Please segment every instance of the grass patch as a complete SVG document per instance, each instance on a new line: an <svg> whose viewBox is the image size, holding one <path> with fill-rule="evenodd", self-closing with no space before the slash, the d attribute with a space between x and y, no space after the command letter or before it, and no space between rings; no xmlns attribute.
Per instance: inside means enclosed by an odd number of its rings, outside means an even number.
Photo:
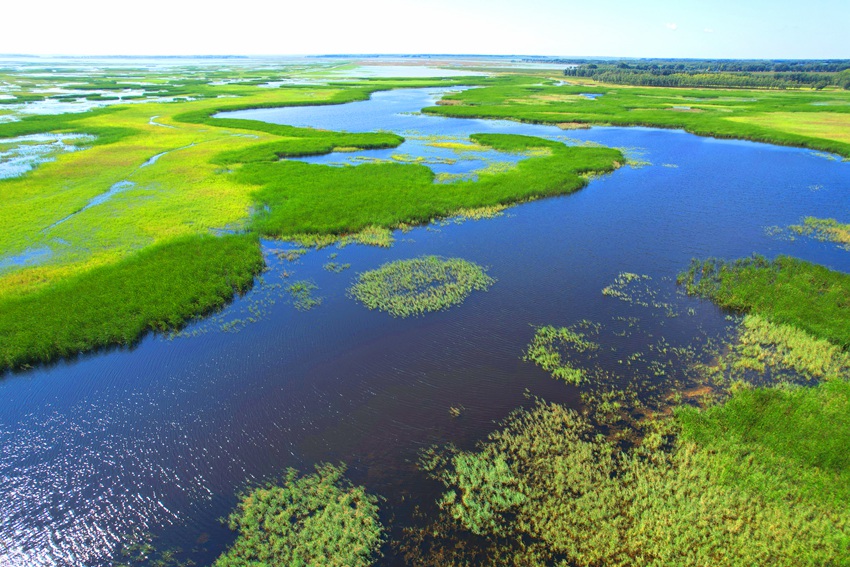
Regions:
<svg viewBox="0 0 850 567"><path fill-rule="evenodd" d="M708 413L684 412L676 417L643 422L641 443L627 452L595 433L589 420L562 406L540 402L529 410L518 410L473 451L459 451L452 447L424 452L421 465L447 488L439 503L447 513L441 527L428 526L414 538L416 549L408 548L406 557L411 565L426 565L438 558L443 565L469 565L474 552L459 546L442 546L437 536L444 530L468 531L484 538L475 550L493 565L617 565L746 566L755 564L784 566L844 564L850 535L846 452L841 449L848 434L846 382L823 385L834 390L796 390L793 394L741 392L727 405ZM834 415L840 420L828 429L833 441L818 447L817 423ZM828 407L840 388L844 392L835 407ZM787 433L789 424L801 429ZM748 416L757 421L752 428ZM731 429L741 433L725 435Z"/></svg>
<svg viewBox="0 0 850 567"><path fill-rule="evenodd" d="M581 353L599 349L599 345L586 339L584 334L564 327L545 326L537 329L523 359L532 362L551 374L555 378L577 385L587 380L586 372L581 368L573 366L567 359L572 351Z"/></svg>
<svg viewBox="0 0 850 567"><path fill-rule="evenodd" d="M451 216L460 210L505 205L531 199L569 193L587 184L581 173L613 171L615 162L623 160L619 151L607 148L576 148L534 137L507 135L474 135L474 140L497 150L521 152L543 147L548 155L529 158L502 172L481 172L476 181L459 181L449 184L434 183L435 176L429 168L419 164L370 163L352 167L336 167L292 161L245 164L236 175L242 182L259 186L255 194L257 212L251 226L262 234L280 238L351 234L372 227L393 228L403 223L412 224L426 223L435 218Z"/></svg>
<svg viewBox="0 0 850 567"><path fill-rule="evenodd" d="M801 225L793 225L788 228L796 234L808 236L823 241L833 242L850 251L850 224L843 224L834 219L821 219L813 217L806 217Z"/></svg>
<svg viewBox="0 0 850 567"><path fill-rule="evenodd" d="M760 256L728 262L714 259L704 261L694 260L689 270L679 276L679 283L685 285L687 293L708 298L721 306L739 311L757 314L775 323L792 326L846 349L850 348L850 300L850 275L790 257L780 256L771 262Z"/></svg>
<svg viewBox="0 0 850 567"><path fill-rule="evenodd" d="M316 465L316 473L299 477L296 470L288 469L282 485L256 489L245 496L228 520L230 528L239 534L233 546L216 560L213 567L256 567L268 565L306 566L311 565L366 567L373 564L382 543L383 529L378 517L378 499L359 486L354 486L344 477L345 467L328 464Z"/></svg>
<svg viewBox="0 0 850 567"><path fill-rule="evenodd" d="M379 269L361 273L349 291L350 296L361 302L369 308L385 311L396 317L407 317L445 309L463 302L471 292L477 290L486 291L495 281L486 274L484 269L476 264L457 258L445 259L434 255L407 260L400 260L382 265Z"/></svg>
<svg viewBox="0 0 850 567"><path fill-rule="evenodd" d="M223 237L198 236L183 238L147 249L114 265L105 266L80 274L28 295L0 299L0 336L0 365L4 368L20 368L104 347L132 345L147 332L176 330L191 319L222 307L234 294L251 288L254 276L263 268L262 255L256 238L252 236L231 236Z"/></svg>

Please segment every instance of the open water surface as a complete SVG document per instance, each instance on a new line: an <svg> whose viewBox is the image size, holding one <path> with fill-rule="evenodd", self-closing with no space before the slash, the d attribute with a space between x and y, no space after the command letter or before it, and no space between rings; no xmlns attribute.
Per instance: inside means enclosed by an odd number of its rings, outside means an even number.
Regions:
<svg viewBox="0 0 850 567"><path fill-rule="evenodd" d="M255 288L220 314L194 324L176 337L149 336L134 349L100 353L0 378L0 566L108 566L125 533L148 531L159 537L158 546L181 546L200 564L211 562L233 538L217 520L234 508L238 489L276 477L291 465L306 472L318 461L347 462L351 480L384 497L383 518L407 519L413 504L433 502L440 489L414 467L420 448L449 441L470 448L513 409L528 402L526 392L578 408L578 390L555 381L521 357L538 324L570 325L584 319L603 325L599 340L608 349L639 351L663 337L673 345L694 344L724 331L725 315L710 304L676 294L674 279L693 257L791 254L844 271L850 270L850 254L828 243L772 237L764 228L798 223L805 216L849 218L850 165L799 149L697 137L682 132L640 128L598 128L577 131L500 121L448 119L415 114L441 94L439 90L419 89L376 93L370 101L332 106L246 111L241 116L295 125L354 131L386 129L416 137L393 151L323 156L313 162L340 162L355 156L389 158L393 153L424 155L433 136L464 138L474 132L517 133L621 147L650 165L622 168L574 194L518 206L491 220L439 223L396 234L396 245L388 249L352 245L309 252L293 263L278 259L273 250L296 248L283 242L264 242L269 268ZM421 318L399 319L366 309L345 295L356 274L387 262L427 254L462 257L485 266L497 281L489 291L473 293L463 305ZM622 271L648 275L646 283L675 313L622 301L601 293ZM299 279L315 282L322 304L306 312L296 309L283 287ZM630 372L614 352L606 364L623 376ZM641 331L619 338L623 320L636 321ZM330 261L351 266L339 274L322 269ZM455 165L468 172L481 165L462 160ZM451 406L465 408L458 419L449 414Z"/></svg>

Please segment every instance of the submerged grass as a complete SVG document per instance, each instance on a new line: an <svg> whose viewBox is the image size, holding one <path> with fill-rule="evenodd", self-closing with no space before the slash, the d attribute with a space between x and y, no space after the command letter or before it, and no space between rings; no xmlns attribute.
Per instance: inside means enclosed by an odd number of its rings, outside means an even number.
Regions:
<svg viewBox="0 0 850 567"><path fill-rule="evenodd" d="M758 315L746 315L741 321L737 335L727 352L721 354L713 364L705 367L706 372L716 382L733 383L737 381L753 381L753 375L758 376L758 382L776 383L783 382L815 381L850 376L850 354L840 347L824 339L820 339L791 325L778 324Z"/></svg>
<svg viewBox="0 0 850 567"><path fill-rule="evenodd" d="M406 260L400 260L382 265L379 269L361 273L354 284L349 290L349 294L369 308L385 311L396 317L407 317L445 309L463 302L472 291L479 290L486 291L494 282L479 265L457 258L445 259L434 255Z"/></svg>

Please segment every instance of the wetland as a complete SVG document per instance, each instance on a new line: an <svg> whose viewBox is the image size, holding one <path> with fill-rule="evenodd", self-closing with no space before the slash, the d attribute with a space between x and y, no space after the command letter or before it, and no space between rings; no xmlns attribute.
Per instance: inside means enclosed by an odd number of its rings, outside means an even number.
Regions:
<svg viewBox="0 0 850 567"><path fill-rule="evenodd" d="M147 565L158 559L230 566L257 560L310 561L324 548L351 565L506 564L518 557L530 564L697 564L712 552L726 564L840 563L847 548L847 340L849 255L844 245L850 169L840 140L798 143L813 149L693 135L680 128L715 127L705 115L643 111L641 120L661 127L618 125L603 105L621 104L614 89L564 85L545 77L433 77L430 69L401 79L327 63L288 66L286 74L251 65L227 71L180 70L186 83L167 80L177 70L127 71L152 100L69 115L20 115L0 125L8 146L61 143L61 138L20 139L53 131L78 150L46 149L24 170L1 180L12 208L0 244L1 351L5 366L0 413L0 562L14 566ZM556 124L584 121L557 105L590 105L597 113L590 128L564 130ZM276 556L255 543L262 522L286 551ZM79 88L103 89L109 80L67 73ZM664 546L670 532L700 545ZM820 94L802 93L792 103L810 108ZM285 508L296 528L269 519ZM777 546L770 526L778 517L784 527ZM268 87L273 80L321 82ZM559 91L542 96L532 82ZM61 196L51 188L66 174ZM197 98L163 103L162 96ZM793 144L794 131L775 141Z"/></svg>

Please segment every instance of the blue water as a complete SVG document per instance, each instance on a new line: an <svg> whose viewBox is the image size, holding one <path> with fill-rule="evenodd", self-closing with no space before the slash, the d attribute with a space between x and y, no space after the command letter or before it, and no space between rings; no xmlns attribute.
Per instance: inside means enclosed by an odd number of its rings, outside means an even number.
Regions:
<svg viewBox="0 0 850 567"><path fill-rule="evenodd" d="M123 533L152 530L164 545L181 545L201 564L217 556L233 537L218 521L236 502L235 492L250 483L274 478L290 465L307 471L316 461L346 461L352 480L385 497L383 517L404 517L414 502L434 502L437 489L413 465L421 447L451 441L468 448L518 405L528 404L524 391L576 407L579 390L557 382L520 358L537 324L569 325L586 318L606 327L598 341L618 352L642 350L663 336L672 344L691 344L724 331L725 315L708 303L678 295L673 280L693 257L789 254L850 272L850 253L826 242L772 237L764 228L798 223L803 216L848 218L850 165L798 149L697 137L682 132L642 128L600 128L565 132L553 127L498 121L449 119L411 114L434 101L434 91L414 90L377 93L370 101L339 106L252 111L247 116L297 125L356 131L380 129L464 138L475 132L506 132L622 147L653 165L622 168L572 195L521 205L494 219L456 224L451 221L397 233L392 249L352 245L309 252L293 263L278 260L272 250L292 247L278 242L263 243L270 267L254 289L218 315L192 325L177 337L148 336L134 349L112 350L4 377L0 389L0 565L106 566ZM419 318L399 319L368 310L345 295L355 275L390 260L425 254L462 257L485 266L497 281L489 292L476 292L460 307ZM652 288L680 314L675 318L601 294L601 290L624 271L649 275ZM323 304L309 311L298 311L281 287L299 279L315 282ZM614 334L620 318L637 317L642 331L621 339ZM330 261L352 265L340 274L322 269ZM466 407L461 419L450 417L450 406ZM612 355L611 370L629 373Z"/></svg>

